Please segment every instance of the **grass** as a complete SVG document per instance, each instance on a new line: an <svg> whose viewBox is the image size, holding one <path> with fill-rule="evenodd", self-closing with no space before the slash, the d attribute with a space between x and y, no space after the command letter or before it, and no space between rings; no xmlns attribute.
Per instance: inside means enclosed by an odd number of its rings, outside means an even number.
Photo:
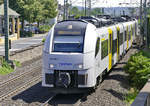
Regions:
<svg viewBox="0 0 150 106"><path fill-rule="evenodd" d="M0 75L6 75L15 71L14 70L3 58L0 58L0 65L1 63L0 68ZM20 67L21 65L22 64L18 61L14 60L13 63L14 61L15 66Z"/></svg>
<svg viewBox="0 0 150 106"><path fill-rule="evenodd" d="M15 71L11 68L5 67L0 67L0 75L5 75L13 72Z"/></svg>
<svg viewBox="0 0 150 106"><path fill-rule="evenodd" d="M128 93L125 97L125 102L129 104L132 104L139 92L137 89L131 88L128 92Z"/></svg>
<svg viewBox="0 0 150 106"><path fill-rule="evenodd" d="M0 74L3 75L10 74L8 73L14 72L14 71L9 64L5 61L4 60L3 58L0 58L0 64L1 62L0 70Z"/></svg>
<svg viewBox="0 0 150 106"><path fill-rule="evenodd" d="M14 60L13 62L15 63L16 67L21 67L21 63L18 61Z"/></svg>

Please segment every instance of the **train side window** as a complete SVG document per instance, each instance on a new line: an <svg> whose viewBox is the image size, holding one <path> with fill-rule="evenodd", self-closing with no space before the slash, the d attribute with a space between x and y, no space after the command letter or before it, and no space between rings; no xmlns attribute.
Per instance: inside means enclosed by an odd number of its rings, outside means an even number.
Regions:
<svg viewBox="0 0 150 106"><path fill-rule="evenodd" d="M101 45L101 59L104 59L107 55L108 57L108 40L106 40L102 42Z"/></svg>
<svg viewBox="0 0 150 106"><path fill-rule="evenodd" d="M112 36L111 38L112 34L111 33L109 40L109 45L110 49L109 47L109 53L112 53Z"/></svg>
<svg viewBox="0 0 150 106"><path fill-rule="evenodd" d="M137 24L135 22L135 37L137 34Z"/></svg>
<svg viewBox="0 0 150 106"><path fill-rule="evenodd" d="M127 41L127 31L125 31L125 41Z"/></svg>
<svg viewBox="0 0 150 106"><path fill-rule="evenodd" d="M129 40L131 40L131 35L132 37L131 32L131 31L129 31Z"/></svg>
<svg viewBox="0 0 150 106"><path fill-rule="evenodd" d="M96 57L99 51L100 39L101 38L98 38L96 43L96 47L95 56Z"/></svg>
<svg viewBox="0 0 150 106"><path fill-rule="evenodd" d="M113 39L113 43L112 54L113 54L117 52L117 39L115 39L114 41Z"/></svg>
<svg viewBox="0 0 150 106"><path fill-rule="evenodd" d="M119 45L122 45L123 43L123 33L120 33L119 40Z"/></svg>
<svg viewBox="0 0 150 106"><path fill-rule="evenodd" d="M132 36L134 36L134 26L132 29Z"/></svg>

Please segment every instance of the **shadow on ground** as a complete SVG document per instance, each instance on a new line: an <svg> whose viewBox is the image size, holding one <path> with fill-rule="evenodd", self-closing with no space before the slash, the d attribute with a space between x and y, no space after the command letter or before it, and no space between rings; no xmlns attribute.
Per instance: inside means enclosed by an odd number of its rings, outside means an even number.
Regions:
<svg viewBox="0 0 150 106"><path fill-rule="evenodd" d="M112 89L106 90L108 89L103 89L106 91L110 93L115 97L116 97L121 100L123 101L124 100L124 96L125 94L118 92Z"/></svg>
<svg viewBox="0 0 150 106"><path fill-rule="evenodd" d="M42 103L40 104L44 103L55 94L53 92L52 94L49 88L45 88L41 86L41 82L37 83L37 84L22 92L12 97L12 100L21 100L28 104L36 102L37 103ZM83 94L69 94L65 95L63 94L59 94L50 101L49 104L53 105L56 104L54 105L59 104L71 104L69 105L75 104L81 99Z"/></svg>

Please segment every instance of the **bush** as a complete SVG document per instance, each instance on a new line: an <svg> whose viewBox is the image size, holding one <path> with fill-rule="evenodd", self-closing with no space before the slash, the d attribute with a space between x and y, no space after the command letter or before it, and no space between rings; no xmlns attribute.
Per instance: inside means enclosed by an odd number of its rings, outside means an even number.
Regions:
<svg viewBox="0 0 150 106"><path fill-rule="evenodd" d="M140 51L141 52L137 53L130 57L130 58L127 64L124 68L129 75L129 81L132 87L136 88L140 90L145 84L150 77L150 54L146 53L148 52Z"/></svg>
<svg viewBox="0 0 150 106"><path fill-rule="evenodd" d="M33 37L35 35L31 32L22 31L21 29L20 33L20 37Z"/></svg>
<svg viewBox="0 0 150 106"><path fill-rule="evenodd" d="M147 81L150 77L150 55L149 53L144 51L141 51L131 56L127 64L124 68L129 75L129 82L131 86L131 88L128 93L125 97L125 101L130 104L132 103L138 94L141 88L143 88L143 87Z"/></svg>
<svg viewBox="0 0 150 106"><path fill-rule="evenodd" d="M51 27L52 26L46 25L41 25L39 28L41 33L44 33L49 31Z"/></svg>
<svg viewBox="0 0 150 106"><path fill-rule="evenodd" d="M46 39L44 38L43 37L42 42L45 43Z"/></svg>
<svg viewBox="0 0 150 106"><path fill-rule="evenodd" d="M14 71L8 63L2 58L0 58L0 64L1 62L0 70L0 74L4 75L7 74L8 74Z"/></svg>

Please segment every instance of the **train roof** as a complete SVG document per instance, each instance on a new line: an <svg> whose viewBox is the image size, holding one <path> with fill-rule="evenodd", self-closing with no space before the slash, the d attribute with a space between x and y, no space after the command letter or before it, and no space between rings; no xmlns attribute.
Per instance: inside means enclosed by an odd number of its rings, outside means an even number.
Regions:
<svg viewBox="0 0 150 106"><path fill-rule="evenodd" d="M83 20L66 20L58 22L55 26L56 29L85 29L88 23L89 22L87 22Z"/></svg>

